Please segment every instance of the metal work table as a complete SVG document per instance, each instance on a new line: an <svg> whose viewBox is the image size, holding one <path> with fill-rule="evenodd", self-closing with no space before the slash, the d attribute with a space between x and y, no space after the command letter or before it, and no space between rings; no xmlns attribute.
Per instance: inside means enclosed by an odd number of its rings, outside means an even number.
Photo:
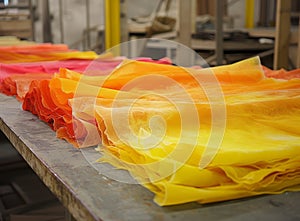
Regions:
<svg viewBox="0 0 300 221"><path fill-rule="evenodd" d="M140 221L147 220L170 220L174 221L181 220L203 220L208 221L213 220L234 221L241 220L245 221L249 220L271 220L275 221L282 220L300 220L300 192L261 196L206 205L202 205L195 203L191 203L177 206L159 207L152 200L153 194L143 187L139 185L134 185L126 184L111 180L99 174L85 159L81 151L74 148L69 144L63 140L56 138L55 134L46 124L42 122L35 116L28 112L21 110L21 104L14 98L0 94L0 128L18 151L48 187L59 199L62 203L77 220L82 220L86 221L91 220L136 220Z"/></svg>

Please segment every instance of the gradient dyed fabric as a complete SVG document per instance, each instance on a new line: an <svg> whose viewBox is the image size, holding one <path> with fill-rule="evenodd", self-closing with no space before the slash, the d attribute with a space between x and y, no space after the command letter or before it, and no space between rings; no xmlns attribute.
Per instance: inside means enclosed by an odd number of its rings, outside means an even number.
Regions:
<svg viewBox="0 0 300 221"><path fill-rule="evenodd" d="M99 56L95 52L91 51L82 52L75 50L70 50L67 45L61 44L54 44L46 43L42 44L25 45L11 46L0 46L0 63L16 63L27 62L50 61L61 60L76 59L95 59Z"/></svg>
<svg viewBox="0 0 300 221"><path fill-rule="evenodd" d="M135 179L155 194L155 202L161 206L178 204L196 201L202 203L207 203L233 199L262 194L274 194L289 190L294 191L300 191L300 79L282 80L265 77L258 58L253 58L235 64L209 69L195 70L170 68L167 73L163 71L158 73L172 78L175 82L158 85L150 82L151 78L137 82L138 87L128 87L120 92L111 103L99 100L95 108L98 127L101 133L103 145L97 149L104 155L99 161L109 163L118 168L128 170ZM141 69L143 75L158 74L157 68L149 69L146 63L134 62L129 62L118 68L115 75L119 79L141 76ZM114 81L107 80L107 85L116 88L124 88L124 84L128 84L129 80L117 81L119 85L113 85ZM211 73L215 76L217 81L211 78ZM127 96L131 92L133 97Z"/></svg>
<svg viewBox="0 0 300 221"><path fill-rule="evenodd" d="M263 194L275 194L287 191L300 191L300 81L297 72L275 71L262 67L257 57L242 61L235 64L206 69L185 68L171 65L169 60L154 61L146 58L134 60L127 60L123 58L98 59L89 64L83 73L75 68L83 68L79 65L57 70L60 65L65 66L64 62L54 67L43 61L59 60L60 62L71 59L92 59L96 54L71 51L63 45L41 45L37 47L30 45L17 48L12 47L3 49L0 58L4 72L0 71L2 92L17 96L23 103L23 109L32 112L56 131L58 137L66 140L76 147L83 147L99 145L97 149L102 155L98 163L107 162L119 169L127 170L137 181L155 194L155 202L162 206L192 202L209 203ZM36 70L28 71L27 67L33 67L34 62L40 62Z"/></svg>

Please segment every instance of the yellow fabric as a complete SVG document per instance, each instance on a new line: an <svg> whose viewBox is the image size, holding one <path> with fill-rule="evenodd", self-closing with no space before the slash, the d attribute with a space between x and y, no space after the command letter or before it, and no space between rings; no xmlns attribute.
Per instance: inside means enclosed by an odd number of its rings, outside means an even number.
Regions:
<svg viewBox="0 0 300 221"><path fill-rule="evenodd" d="M113 73L111 78L125 79L118 82L110 81L103 84L112 87L122 88L134 78L138 76L157 73L172 79L182 87L187 96L183 95L182 90L173 84L169 84L155 86L150 83L141 88L127 88L126 92L135 92L123 97L116 94L108 99L104 96L98 99L95 106L96 119L102 138L103 145L98 148L104 155L99 161L108 162L117 167L128 170L134 178L151 191L155 193L155 201L160 205L170 205L196 201L203 203L213 202L269 193L274 194L289 190L293 191L300 190L300 79L280 80L265 78L258 58L253 58L236 64L209 69L194 70L177 67L170 67L170 71L156 68L160 66L138 62L126 62ZM212 135L212 130L216 130L222 133L222 124L212 125L213 113L213 108L221 109L225 106L225 118L224 133L219 147L209 146L209 140ZM206 167L201 168L199 162L206 157L211 160ZM209 96L208 91L215 91L221 88L222 96L217 93ZM205 82L202 86L196 83L196 79ZM199 120L199 127L192 126ZM217 82L211 78L213 72ZM194 77L195 81L185 81Z"/></svg>

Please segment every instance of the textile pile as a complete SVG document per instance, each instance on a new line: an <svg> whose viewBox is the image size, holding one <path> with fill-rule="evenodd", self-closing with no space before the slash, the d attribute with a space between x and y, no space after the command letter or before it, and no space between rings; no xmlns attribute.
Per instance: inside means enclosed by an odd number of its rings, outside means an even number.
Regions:
<svg viewBox="0 0 300 221"><path fill-rule="evenodd" d="M155 194L155 202L162 206L192 202L209 203L263 194L277 194L286 191L300 191L300 70L272 70L261 65L258 57L247 59L233 64L210 68L202 68L173 66L169 59L153 60L149 58L137 58L133 60L109 55L98 55L93 52L83 52L71 50L65 45L43 44L32 44L13 46L0 46L0 91L5 94L15 96L22 104L23 109L32 112L56 131L58 137L72 143L76 149L98 145L96 150L102 153L98 163L108 163L119 169L127 170L137 181Z"/></svg>

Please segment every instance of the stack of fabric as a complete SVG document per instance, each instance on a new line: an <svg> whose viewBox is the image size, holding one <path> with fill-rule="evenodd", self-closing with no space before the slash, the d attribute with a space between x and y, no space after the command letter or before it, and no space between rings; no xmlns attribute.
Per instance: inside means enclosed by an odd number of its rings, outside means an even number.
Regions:
<svg viewBox="0 0 300 221"><path fill-rule="evenodd" d="M299 70L287 71L274 71L262 66L257 56L234 64L210 68L186 68L172 65L169 60L156 61L146 58L130 60L123 57L99 56L92 52L81 52L68 49L65 45L35 44L1 48L0 91L8 95L15 95L23 104L23 109L35 114L57 132L57 136L66 140L76 147L85 147L98 145L97 151L101 152L99 163L109 163L117 168L127 170L139 182L155 194L155 202L160 205L171 205L196 201L202 203L216 202L261 194L300 190L300 87Z"/></svg>
<svg viewBox="0 0 300 221"><path fill-rule="evenodd" d="M82 73L89 67L90 72L85 74L93 75L92 70L98 71L97 73L107 74L121 62L121 59L111 58L111 55L98 55L94 52L90 51L84 52L69 49L67 45L47 44L33 44L1 46L0 49L1 53L0 60L0 92L9 95L15 95L17 99L23 102L24 109L36 114L44 121L50 125L57 133L58 137L63 137L71 142L72 138L73 124L71 123L72 117L72 113L69 109L61 111L61 108L54 106L53 102L47 100L46 98L50 96L50 91L49 84L62 76L62 78L67 78L64 73L68 70L68 72L76 71L77 74ZM93 61L98 58L97 62ZM41 94L46 97L41 97ZM59 134L66 134L65 136Z"/></svg>
<svg viewBox="0 0 300 221"><path fill-rule="evenodd" d="M150 190L155 193L155 201L160 205L170 205L196 201L203 203L207 203L269 193L279 193L289 190L300 190L300 125L300 79L283 80L265 77L258 58L253 58L231 65L199 70L191 70L184 68L171 68L168 72L150 70L147 63L131 62L120 67L111 76L112 80L114 75L119 79L125 79L130 76L128 80L117 82L127 84L129 80L141 75L140 70L144 70L142 74L153 77L137 83L138 87L128 87L120 92L110 104L100 101L95 105L97 124L101 133L103 145L97 149L104 154L100 161L109 163L119 168L128 170L134 178ZM159 73L176 81L159 85L163 79L155 80L157 84L145 85ZM118 85L119 89L125 85Z"/></svg>

